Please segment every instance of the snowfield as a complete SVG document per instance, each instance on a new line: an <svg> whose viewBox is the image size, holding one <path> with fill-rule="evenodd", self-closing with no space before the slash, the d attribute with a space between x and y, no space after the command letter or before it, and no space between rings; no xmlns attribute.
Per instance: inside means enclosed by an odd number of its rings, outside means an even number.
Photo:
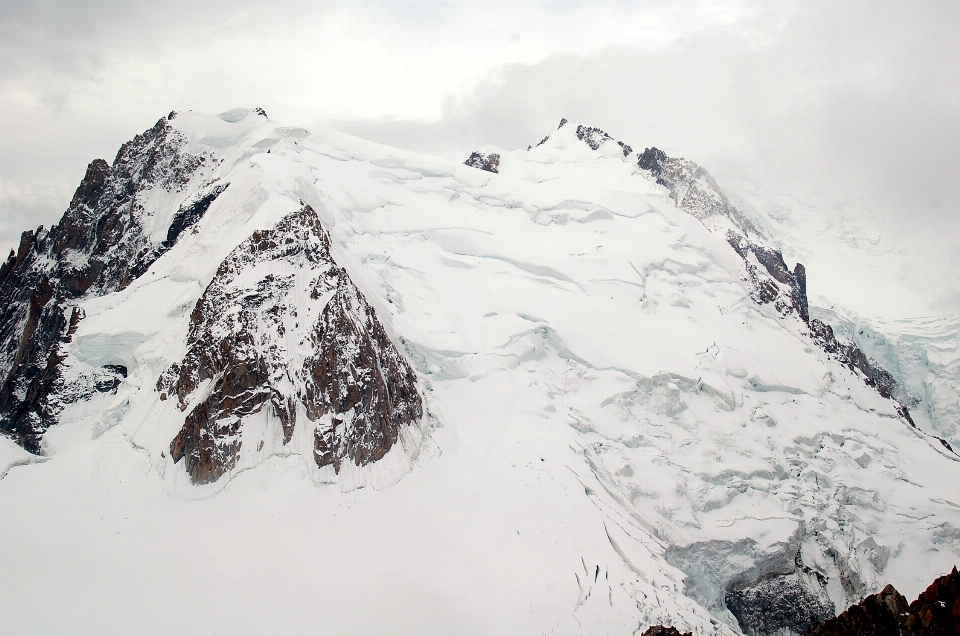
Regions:
<svg viewBox="0 0 960 636"><path fill-rule="evenodd" d="M44 438L46 457L36 458L0 436L0 631L13 634L264 634L634 634L660 622L699 634L741 634L732 605L760 603L772 588L790 590L831 615L892 582L909 600L960 561L960 459L930 435L958 444L959 337L956 319L871 323L871 341L855 318L834 307L812 310L889 369L922 404L913 429L877 391L814 345L803 322L752 301L744 263L725 239L676 205L613 139L592 150L566 125L530 151L500 152L499 175L332 132L283 127L252 111L239 109L217 116L181 112L171 123L188 137L187 152L210 157L183 192L147 197L155 236L163 236L180 204L217 183L230 183L198 222L126 289L83 302L84 317L65 351L71 374L119 364L129 371L117 389L68 406ZM318 469L310 452L313 438L282 443L281 422L266 408L246 421L240 462L216 483L197 486L170 456L170 444L185 422L174 400L162 401L156 388L159 375L186 353L190 314L225 257L255 231L267 229L306 204L313 208L332 239L332 254L374 308L386 332L416 373L425 415L382 460L366 466Z"/></svg>

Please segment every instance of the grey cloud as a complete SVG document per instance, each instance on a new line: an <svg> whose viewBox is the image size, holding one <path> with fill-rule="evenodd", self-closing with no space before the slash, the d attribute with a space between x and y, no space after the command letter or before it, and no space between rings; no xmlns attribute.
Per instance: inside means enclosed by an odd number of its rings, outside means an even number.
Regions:
<svg viewBox="0 0 960 636"><path fill-rule="evenodd" d="M559 52L536 64L504 66L458 101L450 100L441 122L411 125L401 122L337 122L342 128L372 139L459 159L486 142L507 149L524 148L555 127L560 116L598 126L638 148L654 145L704 164L721 180L748 177L773 189L809 191L827 201L858 200L877 212L886 230L916 262L907 277L930 298L930 307L942 310L960 310L960 283L946 273L960 269L960 122L960 50L954 28L960 21L960 4L872 4L827 11L822 5L807 5L787 22L775 37L763 44L732 30L710 30L660 48L612 47L590 56Z"/></svg>
<svg viewBox="0 0 960 636"><path fill-rule="evenodd" d="M713 167L716 171L743 169L780 181L798 176L831 187L890 198L901 204L921 202L923 209L941 211L955 200L960 133L960 52L951 25L959 23L960 13L917 15L904 4L902 12L878 20L870 11L825 17L814 11L798 16L775 43L760 47L732 32L712 32L658 50L616 47L591 56L560 52L535 65L514 65L500 68L460 101L449 100L443 120L431 124L391 121L338 121L339 128L424 151L461 154L472 146L490 143L509 149L523 147L554 127L561 116L598 125L634 144L659 145Z"/></svg>
<svg viewBox="0 0 960 636"><path fill-rule="evenodd" d="M960 227L960 47L954 32L960 21L960 3L845 3L759 4L750 20L703 20L672 37L603 48L590 54L557 51L536 63L503 65L461 93L447 96L437 122L398 119L330 119L323 96L345 87L305 85L291 65L297 52L269 50L260 68L231 67L222 55L304 23L320 25L331 5L308 3L213 2L36 3L0 0L0 53L5 61L0 83L0 245L14 243L20 230L56 220L89 160L112 157L119 145L172 108L224 109L238 104L264 106L274 118L298 124L320 123L387 144L462 159L482 144L521 149L555 128L561 117L596 125L637 148L655 145L703 164L722 181L746 176L779 190L820 190L826 198L862 200L878 213L906 250L945 269L960 269L960 252L954 248ZM142 80L153 93L141 99L129 85L139 77L111 78L106 61L132 56L148 65L175 52L185 53L212 74L184 76L194 83L156 87L157 75ZM448 27L453 5L418 5L414 12L374 3L365 9L381 18L371 42L394 26L401 41L408 25L419 38ZM932 265L911 274L939 308L960 308L960 284L938 279ZM104 87L107 104L101 113L82 101L92 86ZM695 21L697 6L686 4L678 19ZM543 7L552 14L569 10L564 2ZM590 18L581 5L575 5L577 21ZM352 26L365 28L362 9ZM575 38L576 25L561 40ZM531 35L517 27L518 40Z"/></svg>

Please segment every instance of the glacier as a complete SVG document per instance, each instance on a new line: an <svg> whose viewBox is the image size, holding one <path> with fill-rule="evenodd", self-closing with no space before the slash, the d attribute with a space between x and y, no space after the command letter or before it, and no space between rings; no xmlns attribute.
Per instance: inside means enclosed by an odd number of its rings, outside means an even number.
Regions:
<svg viewBox="0 0 960 636"><path fill-rule="evenodd" d="M790 299L794 283L773 282L775 302L758 302L756 276L767 276L755 249L736 250L728 234L739 231L758 246L773 245L769 222L738 214L714 215L683 209L683 196L637 164L643 153L597 129L567 122L527 151L480 147L472 165L390 148L329 130L308 130L276 124L258 109L236 109L218 116L182 111L167 118L181 154L201 158L171 188L149 182L133 195L141 214L137 269L64 304L63 326L61 385L102 387L59 400L33 454L0 435L0 614L11 633L279 633L305 630L349 634L634 634L660 623L697 634L800 633L892 582L909 599L960 561L960 459L957 455L957 320L867 321L837 307L811 307L809 323ZM215 391L212 377L181 402L163 395L157 380L196 350L191 318L224 264L255 236L306 210L329 238L329 255L375 314L386 338L404 359L423 404L376 461L319 462L303 404L291 429L279 408L245 413L237 457L214 479L195 480L170 450L190 411ZM886 397L865 382L868 377L819 345L810 326L817 319L892 374L903 395ZM282 268L239 264L237 279L253 291L269 272L294 277L287 299L313 316L313 265L293 254ZM288 315L275 369L294 369L275 384L281 394L309 356L304 329ZM691 178L707 201L716 182L690 168ZM266 321L255 332L271 347L278 323Z"/></svg>

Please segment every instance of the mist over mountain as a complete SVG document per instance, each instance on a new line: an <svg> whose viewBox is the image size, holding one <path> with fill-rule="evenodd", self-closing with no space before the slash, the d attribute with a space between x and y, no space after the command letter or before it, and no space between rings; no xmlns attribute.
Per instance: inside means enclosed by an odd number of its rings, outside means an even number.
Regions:
<svg viewBox="0 0 960 636"><path fill-rule="evenodd" d="M889 320L960 312L960 282L942 273L960 268L957 254L960 146L960 46L955 35L960 9L954 2L888 3L729 0L615 3L550 2L502 4L434 2L408 4L241 0L229 4L131 1L54 3L5 0L0 9L0 52L7 61L0 79L0 250L16 248L23 228L56 224L92 157L106 157L169 109L220 112L238 104L257 103L278 120L310 129L332 128L376 142L460 161L485 143L509 150L524 148L565 117L696 162L708 169L730 195L774 205L764 213L776 217L784 206L806 236L824 236L816 258L783 244L784 258L820 268L809 292L869 317ZM840 243L853 240L870 249L871 261L855 290L844 284L850 260Z"/></svg>

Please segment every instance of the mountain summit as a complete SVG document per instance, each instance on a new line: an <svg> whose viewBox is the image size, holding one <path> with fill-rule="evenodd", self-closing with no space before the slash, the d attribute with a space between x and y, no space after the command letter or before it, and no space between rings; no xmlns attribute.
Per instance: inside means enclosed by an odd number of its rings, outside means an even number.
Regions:
<svg viewBox="0 0 960 636"><path fill-rule="evenodd" d="M703 167L652 147L639 151L595 127L567 122L528 150L477 149L463 164L381 146L328 130L309 131L272 122L261 109L235 109L219 116L174 112L121 148L113 163L93 161L60 223L28 232L0 270L0 519L0 611L12 631L228 632L631 634L635 633L802 634L892 584L911 598L960 560L960 460L950 441L950 357L937 359L938 391L920 395L899 335L860 340L848 319L810 306L804 264L788 264L767 222L738 208Z"/></svg>

